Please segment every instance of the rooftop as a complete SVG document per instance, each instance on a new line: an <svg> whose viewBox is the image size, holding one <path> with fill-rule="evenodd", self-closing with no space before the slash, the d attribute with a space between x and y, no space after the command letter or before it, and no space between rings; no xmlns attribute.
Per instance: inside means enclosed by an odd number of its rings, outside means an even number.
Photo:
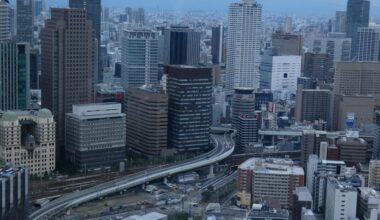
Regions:
<svg viewBox="0 0 380 220"><path fill-rule="evenodd" d="M297 187L294 193L297 195L298 199L298 201L312 201L312 197L307 187Z"/></svg>
<svg viewBox="0 0 380 220"><path fill-rule="evenodd" d="M304 171L301 167L297 166L295 166L293 161L290 159L286 159L268 158L264 159L260 158L252 158L239 165L239 169L248 170L252 170L256 173L276 174L281 175L304 175Z"/></svg>

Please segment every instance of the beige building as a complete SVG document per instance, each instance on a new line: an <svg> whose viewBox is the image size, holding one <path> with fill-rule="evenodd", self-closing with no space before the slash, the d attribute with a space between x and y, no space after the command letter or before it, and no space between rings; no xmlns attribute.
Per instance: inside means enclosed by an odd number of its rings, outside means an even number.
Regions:
<svg viewBox="0 0 380 220"><path fill-rule="evenodd" d="M370 163L369 168L368 185L369 187L373 188L378 191L380 191L380 160L371 160Z"/></svg>
<svg viewBox="0 0 380 220"><path fill-rule="evenodd" d="M293 202L293 192L296 188L304 185L304 171L301 167L294 165L293 161L289 159L279 159L269 158L265 159L259 158L251 158L238 166L237 188L238 202L240 206L249 208L254 203L260 202L265 197L270 197L276 200L278 200L282 208L291 210Z"/></svg>
<svg viewBox="0 0 380 220"><path fill-rule="evenodd" d="M55 170L55 122L52 113L46 109L42 109L37 112L30 112L26 111L18 112L7 112L3 113L0 119L0 160L13 166L29 167L30 174L41 176L54 170Z"/></svg>

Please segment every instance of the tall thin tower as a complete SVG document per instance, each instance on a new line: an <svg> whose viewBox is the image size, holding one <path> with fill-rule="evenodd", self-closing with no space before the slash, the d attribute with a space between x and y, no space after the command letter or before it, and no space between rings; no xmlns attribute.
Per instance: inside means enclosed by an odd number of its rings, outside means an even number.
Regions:
<svg viewBox="0 0 380 220"><path fill-rule="evenodd" d="M32 45L33 45L34 37L34 0L17 0L17 9L16 14L17 20L16 18L17 26L17 38L19 42L26 42Z"/></svg>
<svg viewBox="0 0 380 220"><path fill-rule="evenodd" d="M226 68L227 76L227 88L231 89L240 88L242 87L255 89L259 88L260 75L259 71L260 59L260 46L262 27L262 6L254 0L244 0L241 2L231 4L229 10L229 30L227 48L227 63L226 61L227 69Z"/></svg>
<svg viewBox="0 0 380 220"><path fill-rule="evenodd" d="M0 0L0 42L10 40L11 36L11 14L10 7L9 3L5 0Z"/></svg>

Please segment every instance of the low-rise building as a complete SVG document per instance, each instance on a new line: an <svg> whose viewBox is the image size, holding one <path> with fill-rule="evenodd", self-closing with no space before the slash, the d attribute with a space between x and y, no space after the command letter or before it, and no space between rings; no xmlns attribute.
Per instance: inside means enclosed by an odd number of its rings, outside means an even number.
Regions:
<svg viewBox="0 0 380 220"><path fill-rule="evenodd" d="M358 190L358 205L357 216L359 219L368 220L377 220L377 214L380 209L379 210L380 204L380 194L372 188L366 187L359 187Z"/></svg>

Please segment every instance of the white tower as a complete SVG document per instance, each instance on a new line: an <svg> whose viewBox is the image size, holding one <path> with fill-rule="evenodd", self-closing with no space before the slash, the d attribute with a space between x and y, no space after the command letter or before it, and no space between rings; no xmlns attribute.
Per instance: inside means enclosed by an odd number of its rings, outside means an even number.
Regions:
<svg viewBox="0 0 380 220"><path fill-rule="evenodd" d="M243 2L231 4L229 10L229 31L227 45L227 60L226 64L227 80L227 89L243 88L241 87L255 89L259 88L260 75L259 71L260 59L260 48L262 29L262 6L254 0L243 0Z"/></svg>

